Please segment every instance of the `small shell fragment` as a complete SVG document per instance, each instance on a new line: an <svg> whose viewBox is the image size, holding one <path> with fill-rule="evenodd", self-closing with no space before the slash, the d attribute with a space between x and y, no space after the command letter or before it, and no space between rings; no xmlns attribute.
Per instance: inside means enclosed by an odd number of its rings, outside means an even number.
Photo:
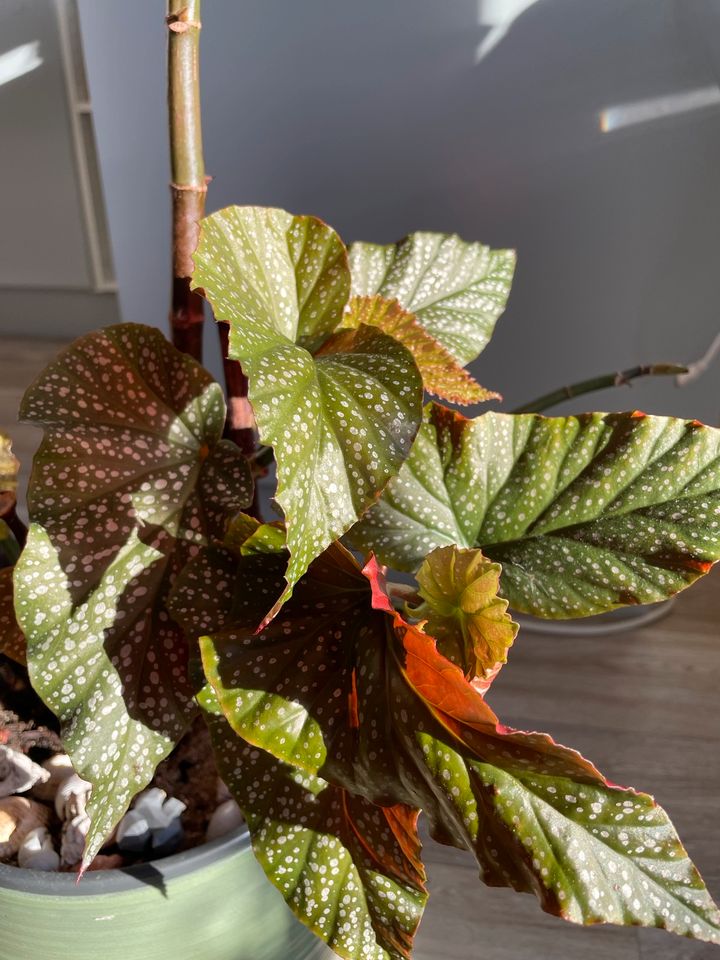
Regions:
<svg viewBox="0 0 720 960"><path fill-rule="evenodd" d="M116 842L121 850L130 853L141 853L151 846L154 853L163 855L175 849L181 840L183 832L180 816L186 808L185 804L175 798L167 798L167 794L161 788L151 788L138 795L132 809L128 811L118 825L116 836Z"/></svg>
<svg viewBox="0 0 720 960"><path fill-rule="evenodd" d="M36 783L32 791L33 796L42 801L49 803L53 802L59 785L75 773L70 758L65 754L56 754L44 762L41 767L50 775L47 780Z"/></svg>
<svg viewBox="0 0 720 960"><path fill-rule="evenodd" d="M50 779L50 773L34 762L27 756L4 745L0 745L0 798L9 796L27 791L36 784Z"/></svg>
<svg viewBox="0 0 720 960"><path fill-rule="evenodd" d="M235 800L229 799L220 804L213 813L211 817L207 828L206 835L207 840L212 840L224 835L243 824L244 820L242 812Z"/></svg>
<svg viewBox="0 0 720 960"><path fill-rule="evenodd" d="M41 827L46 827L49 821L50 811L42 805L23 797L14 796L0 799L0 861L9 859L15 856L28 834L35 829Z"/></svg>
<svg viewBox="0 0 720 960"><path fill-rule="evenodd" d="M85 812L91 789L91 784L73 773L59 784L55 797L55 807L58 817L64 821L68 821Z"/></svg>
<svg viewBox="0 0 720 960"><path fill-rule="evenodd" d="M60 858L54 849L51 837L46 827L40 826L30 831L24 839L18 850L17 856L18 864L21 868L39 870L48 872L58 870L60 863Z"/></svg>
<svg viewBox="0 0 720 960"><path fill-rule="evenodd" d="M79 814L71 820L64 822L62 830L60 859L63 866L71 866L81 861L84 851L86 840L91 824L90 818L84 812Z"/></svg>

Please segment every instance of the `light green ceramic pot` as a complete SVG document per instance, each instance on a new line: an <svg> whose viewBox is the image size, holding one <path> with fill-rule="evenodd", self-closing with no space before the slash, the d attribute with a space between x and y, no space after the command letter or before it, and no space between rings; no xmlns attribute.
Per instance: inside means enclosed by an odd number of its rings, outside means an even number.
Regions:
<svg viewBox="0 0 720 960"><path fill-rule="evenodd" d="M294 918L277 890L269 883L254 858L247 831L239 831L195 849L144 866L88 873L78 885L74 874L44 873L0 864L0 960L321 960L330 960L334 955Z"/></svg>

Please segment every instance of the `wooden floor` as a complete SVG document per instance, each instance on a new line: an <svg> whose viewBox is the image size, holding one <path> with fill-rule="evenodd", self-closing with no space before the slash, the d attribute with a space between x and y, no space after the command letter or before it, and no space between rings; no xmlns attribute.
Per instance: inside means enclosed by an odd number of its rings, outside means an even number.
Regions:
<svg viewBox="0 0 720 960"><path fill-rule="evenodd" d="M489 700L504 722L524 729L547 731L563 744L577 748L598 765L611 780L652 793L669 812L685 844L717 899L720 893L720 569L681 596L664 620L634 632L589 639L521 634L511 653L510 662L496 682ZM686 941L664 932L606 927L581 929L542 914L532 897L481 887L470 857L428 842L425 859L429 865L431 899L417 942L415 960L701 960L720 960L720 948ZM39 435L33 428L14 425L21 391L54 353L57 345L0 340L0 430L14 435L16 453L26 468Z"/></svg>

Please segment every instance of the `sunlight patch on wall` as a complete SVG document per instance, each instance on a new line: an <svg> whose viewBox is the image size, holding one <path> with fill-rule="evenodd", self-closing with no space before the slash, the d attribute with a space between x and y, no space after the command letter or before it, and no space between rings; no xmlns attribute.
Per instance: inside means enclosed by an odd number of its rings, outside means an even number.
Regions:
<svg viewBox="0 0 720 960"><path fill-rule="evenodd" d="M28 43L18 46L0 55L0 86L10 82L32 71L42 65L43 59L39 54L40 45L38 41Z"/></svg>
<svg viewBox="0 0 720 960"><path fill-rule="evenodd" d="M626 127L679 115L720 104L720 87L713 85L683 92L645 99L612 106L602 110L599 115L599 125L602 132L609 133Z"/></svg>
<svg viewBox="0 0 720 960"><path fill-rule="evenodd" d="M537 0L478 0L478 23L489 30L477 48L475 58L476 64L481 62L505 37L516 19L526 10L537 2Z"/></svg>

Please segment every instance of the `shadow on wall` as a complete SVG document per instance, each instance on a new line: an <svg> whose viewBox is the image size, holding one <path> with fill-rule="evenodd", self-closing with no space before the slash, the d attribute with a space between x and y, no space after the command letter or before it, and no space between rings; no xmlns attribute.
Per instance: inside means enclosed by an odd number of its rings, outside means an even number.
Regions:
<svg viewBox="0 0 720 960"><path fill-rule="evenodd" d="M203 35L203 95L207 169L216 176L208 197L211 209L233 202L267 204L320 215L346 238L389 242L414 229L444 230L519 250L519 269L509 308L476 371L481 381L504 392L509 408L564 382L640 362L693 359L704 351L720 325L717 229L720 207L720 109L716 95L720 57L720 8L711 0L573 0L371 0L353 5L314 0L299 5L283 0L216 0L205 12ZM81 10L125 319L165 323L168 250L167 162L162 81L163 26L144 0L130 0L138 39L132 79L128 78L123 50L112 38L110 8L81 0ZM664 380L590 398L585 406L632 407L720 421L720 398L709 376L680 393Z"/></svg>

